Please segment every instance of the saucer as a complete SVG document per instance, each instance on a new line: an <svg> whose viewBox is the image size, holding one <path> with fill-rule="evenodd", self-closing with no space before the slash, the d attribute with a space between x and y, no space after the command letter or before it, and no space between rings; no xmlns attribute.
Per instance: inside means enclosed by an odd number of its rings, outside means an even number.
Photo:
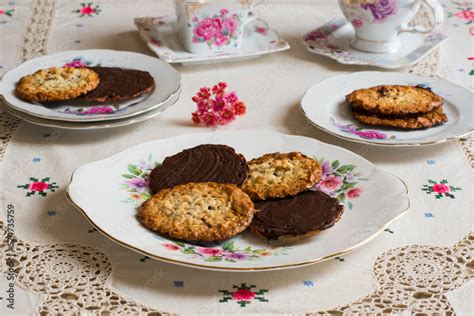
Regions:
<svg viewBox="0 0 474 316"><path fill-rule="evenodd" d="M382 68L393 69L409 66L417 62L446 40L447 36L438 32L433 32L428 34L410 33L406 32L399 35L403 47L397 52L384 54L363 52L356 50L350 46L350 41L354 36L354 30L351 24L344 18L335 19L308 33L303 38L303 43L308 50L313 53L326 56L335 60L342 64L368 65Z"/></svg>
<svg viewBox="0 0 474 316"><path fill-rule="evenodd" d="M52 120L31 115L14 109L5 102L3 103L6 111L10 114L32 124L54 128L70 130L96 130L113 128L126 126L138 123L152 118L161 113L170 106L174 105L179 98L180 92L179 90L178 93L173 95L165 104L157 108L135 116L126 118L103 121L81 122L76 122Z"/></svg>
<svg viewBox="0 0 474 316"><path fill-rule="evenodd" d="M260 19L250 22L245 28L243 36L242 51L205 55L193 54L185 50L179 42L176 36L177 32L177 25L176 16L170 14L170 16L142 18L136 18L135 23L142 38L147 44L149 48L159 56L163 60L169 63L179 63L184 65L201 64L208 64L222 62L235 61L259 57L259 56L286 50L290 48L289 44L281 38L277 32L269 28L268 24L264 21Z"/></svg>

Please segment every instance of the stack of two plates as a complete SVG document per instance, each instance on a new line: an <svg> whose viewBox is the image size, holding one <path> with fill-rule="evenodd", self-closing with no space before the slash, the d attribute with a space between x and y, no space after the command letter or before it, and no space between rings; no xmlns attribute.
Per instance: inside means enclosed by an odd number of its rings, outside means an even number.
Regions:
<svg viewBox="0 0 474 316"><path fill-rule="evenodd" d="M123 52L108 50L82 50L63 52L41 57L27 61L5 74L1 82L0 93L5 99L5 107L8 112L24 120L34 124L58 128L81 130L99 129L123 126L133 124L154 117L178 100L180 92L180 74L168 64L156 58L141 54L130 52ZM130 100L119 102L99 103L95 102L83 103L68 101L49 103L33 103L18 98L15 93L15 87L21 77L31 74L38 70L55 66L61 67L66 65L77 67L90 67L94 66L115 67L147 71L153 76L155 83L155 89L150 93Z"/></svg>

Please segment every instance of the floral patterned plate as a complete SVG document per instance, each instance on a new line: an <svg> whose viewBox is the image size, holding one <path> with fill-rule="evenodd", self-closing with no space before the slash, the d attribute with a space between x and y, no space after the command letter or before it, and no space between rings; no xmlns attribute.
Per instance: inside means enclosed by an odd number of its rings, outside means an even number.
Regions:
<svg viewBox="0 0 474 316"><path fill-rule="evenodd" d="M238 271L253 271L288 268L307 265L331 258L356 249L376 236L392 222L407 212L409 205L406 186L399 178L378 168L363 158L345 149L320 142L314 139L265 131L243 130L182 135L166 139L152 141L131 148L106 159L81 166L74 172L67 193L69 199L90 221L100 231L115 242L152 258L186 266L217 270ZM248 231L222 243L189 243L167 238L144 228L135 217L137 207L151 196L148 177L152 169L160 164L164 158L187 148L206 143L228 144L249 159L271 152L300 151L321 161L323 168L323 178L313 189L323 191L339 199L345 206L345 211L341 219L334 227L315 236L283 247L269 244Z"/></svg>
<svg viewBox="0 0 474 316"><path fill-rule="evenodd" d="M2 79L0 90L6 101L14 110L44 119L73 122L94 122L129 118L164 106L171 99L180 93L180 74L168 64L156 58L137 53L108 50L79 50L62 52L32 59L7 72ZM154 77L156 87L153 92L142 97L123 102L107 103L79 103L72 101L57 102L48 104L31 103L18 98L15 93L15 86L21 77L34 72L39 69L52 67L53 66L78 67L97 66L129 68L147 71Z"/></svg>
<svg viewBox="0 0 474 316"><path fill-rule="evenodd" d="M289 44L281 38L277 32L269 28L268 24L260 19L251 22L245 27L241 52L232 52L209 55L200 55L187 52L181 45L176 37L177 31L176 16L163 16L165 17L147 18L136 18L135 23L142 38L147 44L149 48L165 61L171 63L180 63L184 65L201 64L206 64L231 61L235 61L258 57L262 55L286 50L290 48Z"/></svg>
<svg viewBox="0 0 474 316"><path fill-rule="evenodd" d="M472 132L474 128L474 109L472 105L473 95L471 91L439 78L433 77L426 77L403 73L379 72L357 72L351 74L332 77L314 85L307 90L301 102L301 109L309 121L319 128L338 137L355 142L386 146L411 146L436 144L460 138ZM418 85L429 89L443 97L444 101L443 109L448 117L448 121L442 125L427 129L417 130L402 130L371 126L362 124L354 119L345 100L345 96L356 89L366 88L379 85L392 85L390 84L409 85Z"/></svg>
<svg viewBox="0 0 474 316"><path fill-rule="evenodd" d="M354 36L354 31L353 27L348 21L342 18L332 20L324 25L308 33L303 36L303 43L308 50L313 53L326 56L344 64L367 65L381 68L394 69L408 66L414 64L429 53L448 38L444 34L434 32L426 35L417 33L401 33L400 36L403 46L400 50L395 53L384 54L370 53L359 51L352 48L349 43Z"/></svg>
<svg viewBox="0 0 474 316"><path fill-rule="evenodd" d="M132 117L120 119L104 121L82 122L70 122L66 121L50 120L29 115L11 108L8 104L4 103L6 111L15 116L27 122L37 125L55 128L73 130L95 130L113 128L126 126L138 123L152 118L160 114L167 108L177 102L179 96L179 92L164 104L158 108Z"/></svg>

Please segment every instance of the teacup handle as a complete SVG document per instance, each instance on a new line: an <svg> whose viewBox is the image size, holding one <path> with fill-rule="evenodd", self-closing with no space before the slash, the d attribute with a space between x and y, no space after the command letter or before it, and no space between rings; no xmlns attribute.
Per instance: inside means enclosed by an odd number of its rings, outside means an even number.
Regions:
<svg viewBox="0 0 474 316"><path fill-rule="evenodd" d="M403 25L400 30L400 32L413 32L424 33L424 34L432 32L434 29L444 21L444 12L442 7L437 0L416 0L414 4L413 3L413 7L417 12L423 4L427 5L431 10L434 18L433 25L429 28L419 25L411 26L407 25Z"/></svg>
<svg viewBox="0 0 474 316"><path fill-rule="evenodd" d="M246 19L244 22L244 26L249 23L254 21L258 19L259 17L256 11L259 8L263 6L266 2L266 0L259 0L253 2Z"/></svg>

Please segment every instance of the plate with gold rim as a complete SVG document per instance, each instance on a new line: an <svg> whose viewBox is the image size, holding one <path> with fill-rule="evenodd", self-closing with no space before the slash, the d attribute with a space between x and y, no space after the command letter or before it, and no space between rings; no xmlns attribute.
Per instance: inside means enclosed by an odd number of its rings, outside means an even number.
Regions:
<svg viewBox="0 0 474 316"><path fill-rule="evenodd" d="M405 73L366 71L331 77L313 85L305 93L300 104L302 112L312 124L322 130L345 140L373 145L393 147L404 147L437 144L457 139L466 136L474 130L474 109L472 102L474 95L472 91L437 77L428 77ZM418 86L430 90L444 98L443 110L449 120L441 125L425 129L413 130L406 130L367 125L359 122L352 116L350 108L345 100L345 96L355 90L372 87L381 85L403 85Z"/></svg>
<svg viewBox="0 0 474 316"><path fill-rule="evenodd" d="M400 178L379 168L360 156L345 149L310 138L256 130L240 130L182 135L148 142L131 148L103 160L85 164L74 171L67 193L68 198L100 232L121 245L155 259L189 267L225 271L259 271L292 268L316 263L355 250L374 238L390 224L408 211L409 205L406 186ZM320 190L339 199L345 208L344 214L335 226L317 235L286 245L271 244L247 231L229 240L213 243L192 243L171 239L148 230L140 224L136 218L137 207L151 196L148 184L149 172L166 157L201 144L224 144L232 147L249 160L266 153L299 151L320 161L323 167L323 178L313 189Z"/></svg>

